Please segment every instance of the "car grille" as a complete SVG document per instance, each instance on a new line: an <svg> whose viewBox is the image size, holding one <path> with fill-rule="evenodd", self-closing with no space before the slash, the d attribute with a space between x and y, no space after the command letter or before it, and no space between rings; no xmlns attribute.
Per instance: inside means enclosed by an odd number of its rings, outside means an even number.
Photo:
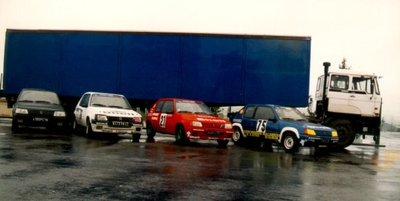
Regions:
<svg viewBox="0 0 400 201"><path fill-rule="evenodd" d="M37 110L29 110L29 114L32 116L37 116L50 117L54 116L54 111Z"/></svg>
<svg viewBox="0 0 400 201"><path fill-rule="evenodd" d="M124 117L108 117L108 126L113 127L124 127L122 128L131 127L133 125L132 120L132 118Z"/></svg>
<svg viewBox="0 0 400 201"><path fill-rule="evenodd" d="M214 128L219 129L224 128L224 125L226 124L218 123L206 123L202 122L203 126L203 127L208 128Z"/></svg>
<svg viewBox="0 0 400 201"><path fill-rule="evenodd" d="M316 130L317 136L324 137L331 137L331 132L329 131L317 131Z"/></svg>

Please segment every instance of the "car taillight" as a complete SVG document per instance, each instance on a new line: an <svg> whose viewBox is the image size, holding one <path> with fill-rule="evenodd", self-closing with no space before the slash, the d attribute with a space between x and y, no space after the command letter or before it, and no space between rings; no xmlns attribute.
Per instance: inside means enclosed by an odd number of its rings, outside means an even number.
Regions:
<svg viewBox="0 0 400 201"><path fill-rule="evenodd" d="M142 123L141 122L141 117L133 117L133 123L138 124Z"/></svg>

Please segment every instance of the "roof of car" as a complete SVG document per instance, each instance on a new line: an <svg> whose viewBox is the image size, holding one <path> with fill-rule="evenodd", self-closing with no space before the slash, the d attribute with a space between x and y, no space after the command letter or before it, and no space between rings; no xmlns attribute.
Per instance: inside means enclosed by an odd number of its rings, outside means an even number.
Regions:
<svg viewBox="0 0 400 201"><path fill-rule="evenodd" d="M121 94L112 93L100 92L86 92L83 94L95 94L100 95L111 96L109 95L114 96L125 96Z"/></svg>
<svg viewBox="0 0 400 201"><path fill-rule="evenodd" d="M202 102L204 101L190 99L180 98L173 98L168 97L164 98L160 98L157 100L168 100L183 101L189 101L198 102Z"/></svg>

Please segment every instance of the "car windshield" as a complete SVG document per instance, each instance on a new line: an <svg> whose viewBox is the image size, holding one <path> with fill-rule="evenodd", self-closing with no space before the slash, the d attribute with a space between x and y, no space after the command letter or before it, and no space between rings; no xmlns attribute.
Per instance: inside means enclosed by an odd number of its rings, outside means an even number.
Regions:
<svg viewBox="0 0 400 201"><path fill-rule="evenodd" d="M178 113L190 113L201 114L205 114L209 115L213 114L209 108L205 104L201 102L191 101L177 101L176 104L176 109Z"/></svg>
<svg viewBox="0 0 400 201"><path fill-rule="evenodd" d="M276 109L275 109L280 119L288 120L303 121L307 121L305 117L301 113L301 112L294 108L288 107L276 107Z"/></svg>
<svg viewBox="0 0 400 201"><path fill-rule="evenodd" d="M131 107L129 103L126 99L125 97L118 95L97 94L96 94L95 93L92 97L90 106L101 107L107 107L125 109L131 109Z"/></svg>
<svg viewBox="0 0 400 201"><path fill-rule="evenodd" d="M59 99L56 93L49 91L23 90L19 96L17 101L20 102L42 103L47 104L55 104L59 105L60 103Z"/></svg>

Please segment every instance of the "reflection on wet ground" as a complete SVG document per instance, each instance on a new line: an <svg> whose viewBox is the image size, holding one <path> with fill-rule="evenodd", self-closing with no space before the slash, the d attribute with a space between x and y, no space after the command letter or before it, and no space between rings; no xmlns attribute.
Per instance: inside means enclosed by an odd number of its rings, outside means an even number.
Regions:
<svg viewBox="0 0 400 201"><path fill-rule="evenodd" d="M194 142L187 146L175 145L173 136L156 135L156 143L145 143L144 135L139 143L133 143L128 135L115 138L88 138L78 135L60 135L49 133L31 133L11 134L7 126L0 128L0 197L5 200L175 200L397 200L400 196L400 133L384 133L382 141L387 147L378 149L373 147L351 146L342 152L334 152L324 149L304 148L297 154L287 154L278 146L271 152L230 145L225 149L218 149L215 142Z"/></svg>

